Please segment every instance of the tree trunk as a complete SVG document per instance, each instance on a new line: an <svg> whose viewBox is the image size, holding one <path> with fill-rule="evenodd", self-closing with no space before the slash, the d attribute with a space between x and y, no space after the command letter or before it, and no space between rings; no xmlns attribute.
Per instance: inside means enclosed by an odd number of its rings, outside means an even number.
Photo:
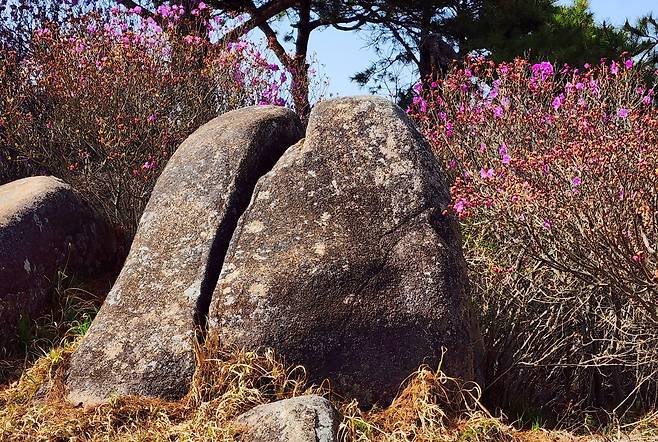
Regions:
<svg viewBox="0 0 658 442"><path fill-rule="evenodd" d="M309 92L309 80L308 76L309 68L307 61L308 44L310 36L312 30L310 26L311 10L310 0L305 0L301 2L299 10L299 20L297 24L297 35L293 65L290 69L292 76L292 92L295 110L305 123L310 113Z"/></svg>
<svg viewBox="0 0 658 442"><path fill-rule="evenodd" d="M421 43L420 48L419 69L421 77L424 81L426 80L433 81L445 75L453 62L459 58L455 50L438 35L431 33L426 36Z"/></svg>
<svg viewBox="0 0 658 442"><path fill-rule="evenodd" d="M296 56L293 66L288 68L292 76L292 96L295 110L302 120L302 121L306 122L310 113L309 90L309 82L308 73L309 67L304 56Z"/></svg>

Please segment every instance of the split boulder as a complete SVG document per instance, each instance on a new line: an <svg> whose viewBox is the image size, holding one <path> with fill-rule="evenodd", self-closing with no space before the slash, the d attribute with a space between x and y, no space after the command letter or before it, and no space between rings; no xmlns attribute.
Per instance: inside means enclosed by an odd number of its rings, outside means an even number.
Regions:
<svg viewBox="0 0 658 442"><path fill-rule="evenodd" d="M211 296L225 252L239 217L248 204L254 186L259 177L270 169L285 150L302 136L302 124L291 110L271 106L258 106L229 112L207 123L190 136L173 155L156 184L141 220L127 260L115 284L81 344L72 356L66 379L70 401L76 404L95 405L114 395L139 395L169 399L181 398L188 390L195 366L194 348L195 332L204 322Z"/></svg>
<svg viewBox="0 0 658 442"><path fill-rule="evenodd" d="M475 345L479 340L467 303L467 278L457 221L445 213L450 199L444 175L429 146L402 110L383 98L357 97L323 101L312 110L305 139L289 149L270 172L261 179L232 239L211 303L209 322L223 344L250 349L274 348L288 363L304 365L314 380L328 378L339 393L357 397L363 405L392 400L401 382L424 362L438 367L443 348L447 349L442 368L450 375L470 380L476 377Z"/></svg>

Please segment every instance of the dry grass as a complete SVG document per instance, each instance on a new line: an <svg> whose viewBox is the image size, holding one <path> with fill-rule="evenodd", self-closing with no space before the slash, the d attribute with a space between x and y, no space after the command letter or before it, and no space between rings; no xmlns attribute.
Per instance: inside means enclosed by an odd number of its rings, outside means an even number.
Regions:
<svg viewBox="0 0 658 442"><path fill-rule="evenodd" d="M17 381L0 393L0 440L82 440L86 441L109 440L143 441L152 440L233 440L234 431L228 424L235 416L258 404L316 391L305 389L305 372L299 368L286 369L271 352L261 355L246 352L224 353L211 345L198 350L199 366L190 393L180 401L173 402L133 397L115 398L105 405L91 409L75 408L64 401L63 377L69 357L76 347L77 343L66 348L54 350L39 360Z"/></svg>
<svg viewBox="0 0 658 442"><path fill-rule="evenodd" d="M422 441L451 440L476 441L505 441L514 439L513 429L492 416L479 401L480 389L476 384L469 383L465 384L427 366L423 366L409 378L396 398L390 406L384 409L376 409L364 414L359 410L355 401L343 405L341 409L344 417L341 427L341 436L343 440L369 441L406 440Z"/></svg>
<svg viewBox="0 0 658 442"><path fill-rule="evenodd" d="M537 429L523 432L490 415L479 401L479 388L472 384L464 384L428 367L422 367L409 378L392 404L384 409L375 408L367 412L359 410L355 401L337 400L327 385L315 386L308 383L303 367L285 367L272 352L260 354L240 351L226 352L219 349L215 340L197 350L198 366L190 393L180 401L172 402L134 397L116 398L98 408L86 409L73 407L64 400L63 377L70 354L75 350L77 343L52 350L24 372L20 379L0 392L0 441L45 440L102 441L109 440L143 441L180 440L190 441L213 440L237 440L239 429L231 427L231 421L240 414L256 405L305 394L320 394L331 398L344 416L339 430L341 440L368 441L414 440L419 441L548 441L593 440L589 438L577 439L567 434L553 433ZM658 434L658 415L653 415L631 427L622 430L648 437ZM610 441L616 435L610 432Z"/></svg>
<svg viewBox="0 0 658 442"><path fill-rule="evenodd" d="M35 335L26 358L3 362L2 369L18 373L25 365L29 366L16 381L0 389L0 441L38 440L43 441L160 441L164 440L201 441L238 441L240 429L230 425L236 417L257 405L306 394L317 394L330 398L343 417L339 430L340 439L346 441L523 441L541 442L554 441L593 440L535 428L531 431L520 431L504 420L493 416L480 402L481 391L478 385L448 377L439 370L424 365L404 382L395 400L389 407L360 410L356 401L342 398L332 391L328 382L318 385L310 384L304 367L284 365L271 350L262 354L221 349L216 338L210 337L196 349L197 367L189 394L178 402L135 397L114 398L102 406L90 409L76 408L65 401L64 376L70 356L93 319L96 304L82 290L63 286L58 292L62 301L56 313L36 322L36 329L50 338ZM633 441L658 436L658 413L631 425L610 427L605 433L611 441L623 433L639 435Z"/></svg>
<svg viewBox="0 0 658 442"><path fill-rule="evenodd" d="M77 343L54 349L25 371L19 380L0 391L0 441L44 440L103 441L109 440L140 441L181 440L188 441L214 440L221 441L237 440L239 429L231 426L231 421L241 413L259 404L306 394L319 394L331 398L344 417L340 426L340 439L348 441L382 441L403 440L426 441L550 441L589 440L537 429L523 432L490 415L479 401L479 386L463 383L425 366L409 378L392 404L384 409L360 410L355 402L338 399L326 385L311 386L302 367L287 367L278 360L273 352L262 354L241 351L225 352L212 339L197 351L198 367L190 393L180 401L172 402L136 397L115 398L105 405L89 409L73 407L64 400L63 377L70 354L75 350ZM618 429L649 437L658 434L658 415L653 415L634 425ZM610 431L610 441L616 435Z"/></svg>

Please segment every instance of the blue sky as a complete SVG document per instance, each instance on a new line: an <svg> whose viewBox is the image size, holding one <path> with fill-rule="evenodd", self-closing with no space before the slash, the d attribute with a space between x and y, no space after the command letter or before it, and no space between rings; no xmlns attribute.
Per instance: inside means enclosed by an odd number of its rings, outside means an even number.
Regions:
<svg viewBox="0 0 658 442"><path fill-rule="evenodd" d="M319 71L329 82L325 91L325 95L354 95L366 92L349 80L350 76L369 65L369 62L375 58L373 50L367 47L364 41L357 33L349 32L342 32L331 29L317 31L312 34L310 42L310 53L315 53L315 58L320 62ZM604 21L618 25L623 24L627 17L630 21L653 10L654 15L658 15L658 0L590 0L590 5L598 22ZM571 4L570 0L560 0L560 4Z"/></svg>

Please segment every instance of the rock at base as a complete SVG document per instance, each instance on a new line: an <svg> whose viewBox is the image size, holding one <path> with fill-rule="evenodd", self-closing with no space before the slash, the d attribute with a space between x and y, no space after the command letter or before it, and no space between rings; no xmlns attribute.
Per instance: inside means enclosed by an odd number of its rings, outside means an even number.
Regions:
<svg viewBox="0 0 658 442"><path fill-rule="evenodd" d="M335 442L340 421L339 414L328 399L318 396L310 395L292 398L258 406L237 418L234 423L235 426L244 428L240 440L244 442Z"/></svg>
<svg viewBox="0 0 658 442"><path fill-rule="evenodd" d="M292 111L274 106L257 106L229 112L202 126L183 143L171 158L156 184L141 220L127 260L114 286L81 344L72 356L67 374L68 398L74 404L95 405L114 395L139 395L177 400L187 392L195 367L195 333L204 323L210 299L226 249L239 217L248 204L254 186L259 177L268 171L285 150L302 136L302 124Z"/></svg>

